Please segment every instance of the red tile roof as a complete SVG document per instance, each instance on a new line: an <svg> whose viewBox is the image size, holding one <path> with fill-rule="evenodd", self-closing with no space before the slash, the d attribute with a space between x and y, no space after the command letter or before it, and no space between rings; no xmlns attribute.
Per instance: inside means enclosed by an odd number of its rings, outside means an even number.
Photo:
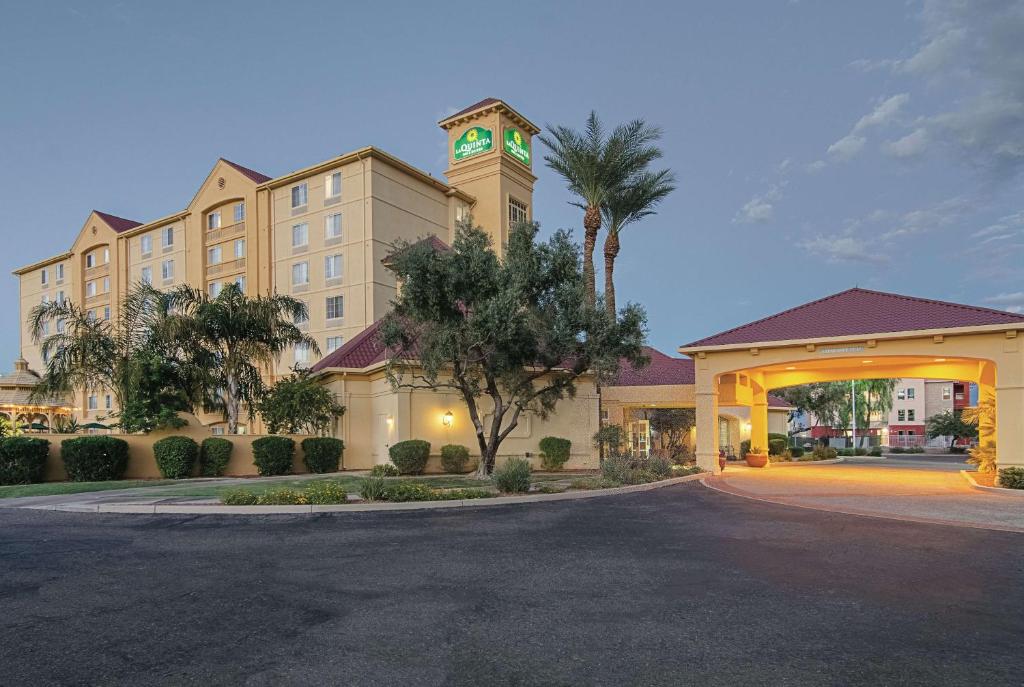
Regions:
<svg viewBox="0 0 1024 687"><path fill-rule="evenodd" d="M219 158L232 167L251 180L257 183L263 183L272 179L271 177L223 158Z"/></svg>
<svg viewBox="0 0 1024 687"><path fill-rule="evenodd" d="M754 343L839 336L1005 324L1024 324L1024 316L994 309L965 305L858 288L853 288L776 314L685 345L683 348Z"/></svg>
<svg viewBox="0 0 1024 687"><path fill-rule="evenodd" d="M778 408L793 408L794 406L790 403L784 399L778 396L769 393L767 396L768 406Z"/></svg>
<svg viewBox="0 0 1024 687"><path fill-rule="evenodd" d="M382 362L386 359L386 349L379 338L378 333L382 320L378 321L326 356L311 367L314 372L329 368L362 369L374 364Z"/></svg>
<svg viewBox="0 0 1024 687"><path fill-rule="evenodd" d="M395 251L384 257L381 261L382 264L387 265L393 261L393 259L408 249L425 243L429 246L436 252L447 252L451 251L450 246L433 234L418 240L406 247Z"/></svg>
<svg viewBox="0 0 1024 687"><path fill-rule="evenodd" d="M488 97L453 114L443 119L443 121L464 115L483 107L496 104L501 102L499 99Z"/></svg>
<svg viewBox="0 0 1024 687"><path fill-rule="evenodd" d="M620 368L618 376L609 386L643 386L695 384L694 364L693 360L688 358L673 358L651 347L644 347L644 354L651 360L647 366L638 369L626 360L620 361Z"/></svg>
<svg viewBox="0 0 1024 687"><path fill-rule="evenodd" d="M127 231L136 227L141 226L142 223L116 216L111 214L94 210L92 211L111 227L115 232L120 233Z"/></svg>

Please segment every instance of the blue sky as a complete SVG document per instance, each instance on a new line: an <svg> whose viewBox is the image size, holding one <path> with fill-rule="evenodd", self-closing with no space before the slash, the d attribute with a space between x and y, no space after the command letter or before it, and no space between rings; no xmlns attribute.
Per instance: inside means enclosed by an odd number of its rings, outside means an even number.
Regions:
<svg viewBox="0 0 1024 687"><path fill-rule="evenodd" d="M219 155L275 176L368 144L380 147L440 177L444 169L446 138L435 121L488 95L503 98L538 124L581 125L592 107L609 125L639 116L664 129L664 163L675 171L680 186L655 215L626 230L617 269L619 301L639 301L648 308L652 344L668 352L682 343L854 285L1022 311L1024 297L1024 1L824 2L775 0L705 3L666 2L374 3L301 2L133 3L89 2L7 3L0 28L0 230L4 271L65 251L93 207L144 222L184 207ZM534 215L546 229L581 226L561 180L543 166L536 147ZM0 341L0 369L17 356L17 281L11 275Z"/></svg>

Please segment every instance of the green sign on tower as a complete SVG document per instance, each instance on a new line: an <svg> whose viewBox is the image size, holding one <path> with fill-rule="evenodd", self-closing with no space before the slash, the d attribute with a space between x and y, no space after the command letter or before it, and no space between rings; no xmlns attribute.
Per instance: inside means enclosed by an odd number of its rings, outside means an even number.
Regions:
<svg viewBox="0 0 1024 687"><path fill-rule="evenodd" d="M454 160L459 161L488 151L492 149L493 141L493 136L491 130L480 127L472 127L464 132L454 143Z"/></svg>
<svg viewBox="0 0 1024 687"><path fill-rule="evenodd" d="M530 166L531 157L530 146L518 129L509 127L505 129L503 138L504 144L504 150L516 159L525 165Z"/></svg>

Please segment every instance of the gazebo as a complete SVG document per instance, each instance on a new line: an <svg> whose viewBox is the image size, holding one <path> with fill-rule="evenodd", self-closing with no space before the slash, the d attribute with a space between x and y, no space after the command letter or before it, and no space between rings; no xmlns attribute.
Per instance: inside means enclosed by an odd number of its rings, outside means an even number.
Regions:
<svg viewBox="0 0 1024 687"><path fill-rule="evenodd" d="M28 362L23 358L15 360L13 372L0 377L0 416L4 416L14 424L35 427L43 425L49 430L53 429L55 419L59 416L70 417L73 408L67 399L53 398L35 399L31 398L34 389L40 381L40 376L29 368Z"/></svg>

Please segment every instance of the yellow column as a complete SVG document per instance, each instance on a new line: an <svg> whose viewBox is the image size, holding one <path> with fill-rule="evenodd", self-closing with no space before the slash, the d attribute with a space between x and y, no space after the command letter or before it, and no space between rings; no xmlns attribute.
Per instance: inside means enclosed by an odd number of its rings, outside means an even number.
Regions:
<svg viewBox="0 0 1024 687"><path fill-rule="evenodd" d="M768 412L767 393L763 386L755 384L753 390L753 400L750 418L751 427L750 434L751 448L758 448L763 453L768 453Z"/></svg>
<svg viewBox="0 0 1024 687"><path fill-rule="evenodd" d="M1000 364L998 372L999 378L995 386L996 414L995 434L997 453L997 468L1016 467L1024 467L1024 346L1013 354L1015 358ZM979 384L979 393L983 390ZM979 425L979 435L982 429ZM979 394L979 401L983 397Z"/></svg>
<svg viewBox="0 0 1024 687"><path fill-rule="evenodd" d="M720 473L720 468L718 463L719 445L718 398L718 387L716 378L708 371L698 369L696 379L696 454L698 466L705 471L714 474Z"/></svg>

